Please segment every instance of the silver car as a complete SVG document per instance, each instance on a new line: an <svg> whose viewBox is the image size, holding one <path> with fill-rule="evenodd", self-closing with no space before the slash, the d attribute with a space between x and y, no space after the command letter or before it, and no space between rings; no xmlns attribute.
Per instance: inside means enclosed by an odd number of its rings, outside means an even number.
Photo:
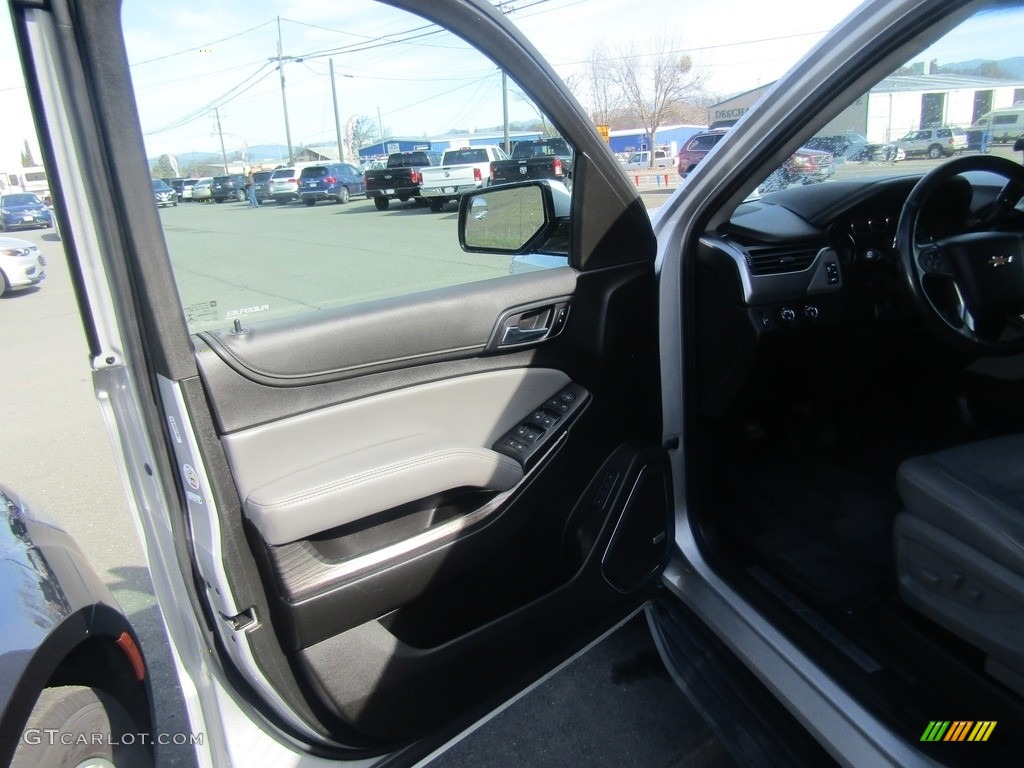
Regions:
<svg viewBox="0 0 1024 768"><path fill-rule="evenodd" d="M267 183L269 196L278 204L285 204L298 198L298 174L297 169L291 167L287 168L279 168L274 171Z"/></svg>
<svg viewBox="0 0 1024 768"><path fill-rule="evenodd" d="M34 243L20 239L0 236L0 295L5 295L10 292L25 289L39 284L45 277L45 258Z"/></svg>

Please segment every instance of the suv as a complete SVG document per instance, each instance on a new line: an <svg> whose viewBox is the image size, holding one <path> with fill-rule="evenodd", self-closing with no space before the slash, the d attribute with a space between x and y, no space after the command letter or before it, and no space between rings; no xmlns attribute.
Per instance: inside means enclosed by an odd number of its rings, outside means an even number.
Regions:
<svg viewBox="0 0 1024 768"><path fill-rule="evenodd" d="M299 177L298 186L299 195L306 206L312 206L323 200L332 200L338 203L347 203L353 193L363 193L365 189L363 174L355 167L346 163L331 163L310 166L302 170Z"/></svg>
<svg viewBox="0 0 1024 768"><path fill-rule="evenodd" d="M720 140L726 133L726 129L717 129L697 133L688 140L678 154L677 165L677 173L684 179L701 161Z"/></svg>
<svg viewBox="0 0 1024 768"><path fill-rule="evenodd" d="M269 198L279 205L284 205L298 197L298 181L296 169L292 167L275 169L269 178L267 184Z"/></svg>
<svg viewBox="0 0 1024 768"><path fill-rule="evenodd" d="M229 199L238 201L242 201L246 199L246 176L242 174L230 174L221 176L213 177L213 181L211 187L212 199L217 203L222 203Z"/></svg>
<svg viewBox="0 0 1024 768"><path fill-rule="evenodd" d="M256 196L259 202L263 202L271 199L271 195L269 189L269 181L274 172L272 171L258 171L253 173L253 179L256 190Z"/></svg>
<svg viewBox="0 0 1024 768"><path fill-rule="evenodd" d="M932 159L937 159L944 156L948 157L967 149L968 143L966 133L963 129L951 127L931 127L911 132L894 142L908 157L913 155L926 156Z"/></svg>

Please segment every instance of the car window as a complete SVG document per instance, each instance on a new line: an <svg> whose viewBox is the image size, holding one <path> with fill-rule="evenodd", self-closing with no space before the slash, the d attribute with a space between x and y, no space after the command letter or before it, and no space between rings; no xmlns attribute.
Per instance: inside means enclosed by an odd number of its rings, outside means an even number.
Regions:
<svg viewBox="0 0 1024 768"><path fill-rule="evenodd" d="M396 189L385 211L367 197L362 168L382 168L390 154L413 151L452 163L487 163L493 158L484 147L501 147L507 141L503 105L508 107L508 144L558 135L557 126L535 106L526 88L503 76L500 68L474 46L417 16L370 0L352 0L326 7L296 5L281 9L279 50L277 14L256 19L251 4L237 0L219 3L207 41L189 16L142 0L125 0L122 17L147 157L199 177L241 174L242 185L250 171L273 171L272 182L336 176L344 185L269 187L257 210L234 216L248 204L233 195L215 205L196 204L204 195L159 211L185 318L191 331L230 328L235 317L257 320L294 316L483 280L513 279L512 255L467 254L458 246L456 197L442 201L437 212L418 193ZM469 184L487 184L488 170L479 170ZM331 64L337 101L332 100Z"/></svg>
<svg viewBox="0 0 1024 768"><path fill-rule="evenodd" d="M965 153L995 153L1019 163L1021 154L1011 149L1019 133L1013 127L996 132L998 110L1013 109L1024 82L1024 72L1014 66L1013 38L1000 30L1016 29L1015 22L1001 21L1008 14L1020 14L1016 9L982 11L866 89L851 103L838 104L838 115L817 129L817 133L756 188L755 195L770 193L786 187L869 178L916 176Z"/></svg>

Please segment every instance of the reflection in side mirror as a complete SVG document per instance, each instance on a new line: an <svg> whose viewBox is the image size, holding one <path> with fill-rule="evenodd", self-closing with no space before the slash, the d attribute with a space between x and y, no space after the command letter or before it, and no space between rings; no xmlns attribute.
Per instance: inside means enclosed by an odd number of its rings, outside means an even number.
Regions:
<svg viewBox="0 0 1024 768"><path fill-rule="evenodd" d="M468 213L462 222L461 240L464 248L496 252L519 252L538 235L547 223L543 192L541 186L529 185L496 188L472 197L469 202Z"/></svg>

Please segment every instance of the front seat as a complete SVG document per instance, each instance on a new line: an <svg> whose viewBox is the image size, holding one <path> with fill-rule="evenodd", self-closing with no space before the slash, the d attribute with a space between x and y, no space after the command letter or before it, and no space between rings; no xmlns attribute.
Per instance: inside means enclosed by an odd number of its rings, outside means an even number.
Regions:
<svg viewBox="0 0 1024 768"><path fill-rule="evenodd" d="M986 671L1024 696L1024 433L976 442L904 461L898 471L898 489L906 510L897 515L894 527L896 566L901 598L908 604L987 654Z"/></svg>

